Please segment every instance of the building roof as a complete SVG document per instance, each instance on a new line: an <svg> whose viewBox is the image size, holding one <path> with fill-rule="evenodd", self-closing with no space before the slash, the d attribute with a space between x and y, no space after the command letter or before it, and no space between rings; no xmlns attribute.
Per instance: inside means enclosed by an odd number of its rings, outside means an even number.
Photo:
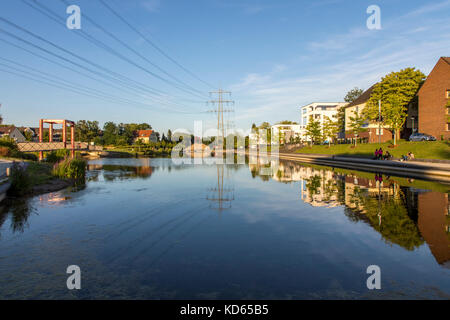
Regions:
<svg viewBox="0 0 450 320"><path fill-rule="evenodd" d="M376 84L372 86L364 92L355 100L351 103L348 105L344 107L347 108L365 103L369 100L372 93Z"/></svg>
<svg viewBox="0 0 450 320"><path fill-rule="evenodd" d="M343 102L312 102L312 103L299 107L302 109L306 107L313 106L313 105L320 106L335 106L344 105L347 103Z"/></svg>
<svg viewBox="0 0 450 320"><path fill-rule="evenodd" d="M17 127L13 126L2 126L4 127L0 127L0 134L9 134Z"/></svg>
<svg viewBox="0 0 450 320"><path fill-rule="evenodd" d="M138 130L138 137L143 138L148 137L146 138L150 138L153 132L153 130Z"/></svg>
<svg viewBox="0 0 450 320"><path fill-rule="evenodd" d="M433 75L435 70L436 69L441 65L440 62L441 60L445 62L449 65L450 65L450 57L440 57L440 58L436 64L426 78L424 82L416 94L417 96L427 87L427 83L429 82Z"/></svg>
<svg viewBox="0 0 450 320"><path fill-rule="evenodd" d="M450 57L440 57L449 64L450 64Z"/></svg>

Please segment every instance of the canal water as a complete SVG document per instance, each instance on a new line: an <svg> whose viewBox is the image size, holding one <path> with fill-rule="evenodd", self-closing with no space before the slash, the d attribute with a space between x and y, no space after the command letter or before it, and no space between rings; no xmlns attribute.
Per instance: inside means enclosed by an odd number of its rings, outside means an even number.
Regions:
<svg viewBox="0 0 450 320"><path fill-rule="evenodd" d="M0 204L0 299L69 299L391 299L416 298L450 299L450 224L449 185L419 180L281 161L278 165L259 163L224 165L174 165L170 159L103 159L90 161L86 186L27 199L8 199ZM67 290L68 265L78 265L81 270L81 290ZM379 266L381 274L381 290L367 289L367 268L372 265Z"/></svg>

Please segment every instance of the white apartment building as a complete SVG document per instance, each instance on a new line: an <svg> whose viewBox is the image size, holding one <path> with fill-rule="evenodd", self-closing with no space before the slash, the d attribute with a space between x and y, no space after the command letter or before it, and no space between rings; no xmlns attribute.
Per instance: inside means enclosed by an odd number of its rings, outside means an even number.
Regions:
<svg viewBox="0 0 450 320"><path fill-rule="evenodd" d="M277 137L281 138L279 139L282 144L284 143L288 143L290 142L292 137L294 139L298 137L301 138L301 126L297 124L277 124L272 126L271 127L271 131L272 137ZM276 143L275 139L274 141L273 139L272 144Z"/></svg>
<svg viewBox="0 0 450 320"><path fill-rule="evenodd" d="M336 120L337 114L339 109L348 104L344 102L316 102L308 105L302 106L300 109L301 114L300 123L300 131L301 137L303 141L310 141L310 137L306 136L306 130L305 130L311 115L316 120L318 120L322 126L327 116L332 120Z"/></svg>

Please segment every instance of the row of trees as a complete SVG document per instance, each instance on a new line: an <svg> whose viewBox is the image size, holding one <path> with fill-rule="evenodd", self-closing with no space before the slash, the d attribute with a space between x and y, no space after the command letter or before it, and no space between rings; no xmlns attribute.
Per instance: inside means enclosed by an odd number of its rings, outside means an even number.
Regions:
<svg viewBox="0 0 450 320"><path fill-rule="evenodd" d="M138 124L134 123L121 123L117 124L113 122L106 122L101 130L98 121L94 121L81 120L76 123L76 141L93 142L98 145L118 145L122 146L134 144L137 130L152 130L152 126L147 123L142 123ZM168 133L161 136L159 132L155 132L158 142L169 142L172 138L172 132L169 128Z"/></svg>

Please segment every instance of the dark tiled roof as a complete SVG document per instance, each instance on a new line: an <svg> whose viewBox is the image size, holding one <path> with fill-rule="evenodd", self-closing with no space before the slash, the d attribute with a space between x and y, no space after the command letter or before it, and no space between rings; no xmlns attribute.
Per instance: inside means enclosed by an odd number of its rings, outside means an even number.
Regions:
<svg viewBox="0 0 450 320"><path fill-rule="evenodd" d="M346 108L362 104L368 101L369 100L374 88L377 85L375 84L364 92L363 94L354 101L345 107Z"/></svg>
<svg viewBox="0 0 450 320"><path fill-rule="evenodd" d="M12 132L15 128L14 126L9 126L7 127L0 127L0 134L8 134Z"/></svg>

